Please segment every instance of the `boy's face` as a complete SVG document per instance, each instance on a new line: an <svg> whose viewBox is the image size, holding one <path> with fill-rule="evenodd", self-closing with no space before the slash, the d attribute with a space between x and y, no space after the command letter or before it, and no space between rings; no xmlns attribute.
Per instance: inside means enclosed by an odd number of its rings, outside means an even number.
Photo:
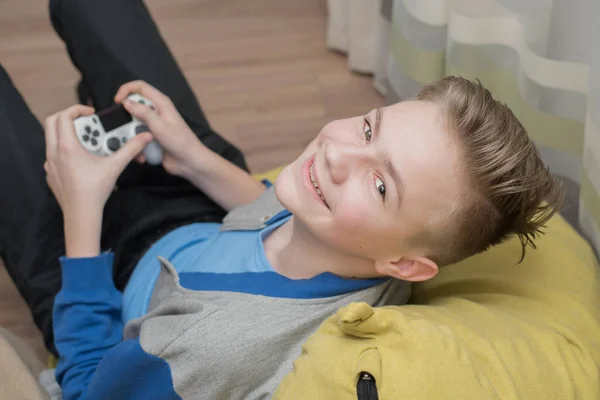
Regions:
<svg viewBox="0 0 600 400"><path fill-rule="evenodd" d="M326 125L301 155L281 173L276 182L276 193L281 203L294 214L295 222L303 225L318 239L339 252L376 261L424 257L426 249L406 246L410 239L422 233L425 228L450 215L457 205L463 182L459 166L458 147L444 127L438 106L430 102L408 101L370 112L366 115L332 122Z"/></svg>

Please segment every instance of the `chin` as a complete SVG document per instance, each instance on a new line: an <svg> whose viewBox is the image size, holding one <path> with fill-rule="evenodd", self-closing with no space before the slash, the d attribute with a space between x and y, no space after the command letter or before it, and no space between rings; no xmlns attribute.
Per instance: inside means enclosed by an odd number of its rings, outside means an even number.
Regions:
<svg viewBox="0 0 600 400"><path fill-rule="evenodd" d="M292 213L294 213L294 199L298 197L296 191L295 178L293 174L293 169L294 163L290 164L282 170L274 182L275 188L275 193L278 200L286 209Z"/></svg>

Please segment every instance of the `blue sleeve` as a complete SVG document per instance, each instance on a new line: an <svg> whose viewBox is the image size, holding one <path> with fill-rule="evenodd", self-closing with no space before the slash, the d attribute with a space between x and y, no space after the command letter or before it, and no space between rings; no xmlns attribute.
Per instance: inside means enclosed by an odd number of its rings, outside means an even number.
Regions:
<svg viewBox="0 0 600 400"><path fill-rule="evenodd" d="M171 371L167 362L156 356L146 353L142 348L138 339L131 339L122 342L108 352L98 366L85 394L81 399L91 400L116 399L139 400L155 399L168 400L181 400L180 396L174 391Z"/></svg>
<svg viewBox="0 0 600 400"><path fill-rule="evenodd" d="M60 356L56 371L57 380L62 389L64 400L117 398L138 399L156 398L167 399L180 399L173 388L170 367L165 361L144 351L137 339L122 341L123 324L121 320L121 293L115 288L112 277L113 254L108 253L92 258L60 258L63 276L62 287L55 300L54 307L54 326L55 344Z"/></svg>
<svg viewBox="0 0 600 400"><path fill-rule="evenodd" d="M53 313L54 335L55 345L60 355L56 371L57 380L63 391L63 399L81 399L99 363L107 351L119 343L122 338L123 324L121 320L121 293L115 288L112 277L113 253L106 253L97 257L87 258L71 258L61 257L62 275L62 287L55 299Z"/></svg>

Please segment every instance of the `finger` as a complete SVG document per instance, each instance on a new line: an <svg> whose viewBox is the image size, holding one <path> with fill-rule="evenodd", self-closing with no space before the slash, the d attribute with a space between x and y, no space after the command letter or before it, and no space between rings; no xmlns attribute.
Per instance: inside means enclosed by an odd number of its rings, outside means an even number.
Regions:
<svg viewBox="0 0 600 400"><path fill-rule="evenodd" d="M135 157L135 161L140 164L144 164L146 160L144 155L143 154L139 154L139 155Z"/></svg>
<svg viewBox="0 0 600 400"><path fill-rule="evenodd" d="M111 162L118 171L118 173L121 173L129 163L141 153L148 143L150 143L153 139L152 135L146 132L137 135L133 138L127 141L124 147L110 157Z"/></svg>
<svg viewBox="0 0 600 400"><path fill-rule="evenodd" d="M46 158L48 159L52 157L56 152L57 145L58 141L57 136L57 121L58 115L54 114L45 119L45 127L44 134L45 132L46 150Z"/></svg>
<svg viewBox="0 0 600 400"><path fill-rule="evenodd" d="M75 143L77 142L75 130L72 118L65 113L61 113L58 117L57 128L57 136L58 148L62 150L69 150L75 147Z"/></svg>
<svg viewBox="0 0 600 400"><path fill-rule="evenodd" d="M164 129L165 121L158 114L155 110L146 105L140 104L133 101L127 100L122 104L128 112L137 118L145 122L148 126L151 132L158 132L159 136Z"/></svg>
<svg viewBox="0 0 600 400"><path fill-rule="evenodd" d="M59 113L57 117L57 130L56 128L57 146L64 148L72 148L76 140L75 130L73 121L80 116L86 116L94 113L94 108L82 105L74 105Z"/></svg>
<svg viewBox="0 0 600 400"><path fill-rule="evenodd" d="M80 116L86 116L94 113L94 109L91 107L80 105L75 105L58 114L58 119L57 138L59 146L65 146L69 149L76 141L75 129L73 121Z"/></svg>
<svg viewBox="0 0 600 400"><path fill-rule="evenodd" d="M135 80L137 81L132 81L124 84L120 86L113 100L117 103L122 103L130 94L137 93L141 93L142 88L146 83L141 80Z"/></svg>
<svg viewBox="0 0 600 400"><path fill-rule="evenodd" d="M169 98L157 89L143 81L140 80L136 81L130 82L121 86L115 97L115 103L123 103L127 97L133 93L137 93L149 99L160 112L171 111L176 110Z"/></svg>
<svg viewBox="0 0 600 400"><path fill-rule="evenodd" d="M70 107L60 114L66 114L69 119L73 120L80 116L85 116L94 114L95 111L93 107L86 106L78 104Z"/></svg>

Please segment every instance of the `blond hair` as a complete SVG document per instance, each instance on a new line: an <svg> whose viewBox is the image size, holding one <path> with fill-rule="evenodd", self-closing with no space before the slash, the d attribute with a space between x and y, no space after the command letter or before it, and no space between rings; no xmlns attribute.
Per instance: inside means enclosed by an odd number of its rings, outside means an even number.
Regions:
<svg viewBox="0 0 600 400"><path fill-rule="evenodd" d="M522 247L521 262L525 255L525 250L528 245L535 248L534 240L540 235L545 224L561 205L564 195L563 187L544 164L536 147L519 121L506 105L495 100L489 90L485 89L480 82L473 82L461 77L450 76L424 87L414 100L431 101L439 106L445 125L458 144L469 189L461 199L461 203L442 229L428 229L430 257L440 265L447 265L484 251L514 235L519 237Z"/></svg>

